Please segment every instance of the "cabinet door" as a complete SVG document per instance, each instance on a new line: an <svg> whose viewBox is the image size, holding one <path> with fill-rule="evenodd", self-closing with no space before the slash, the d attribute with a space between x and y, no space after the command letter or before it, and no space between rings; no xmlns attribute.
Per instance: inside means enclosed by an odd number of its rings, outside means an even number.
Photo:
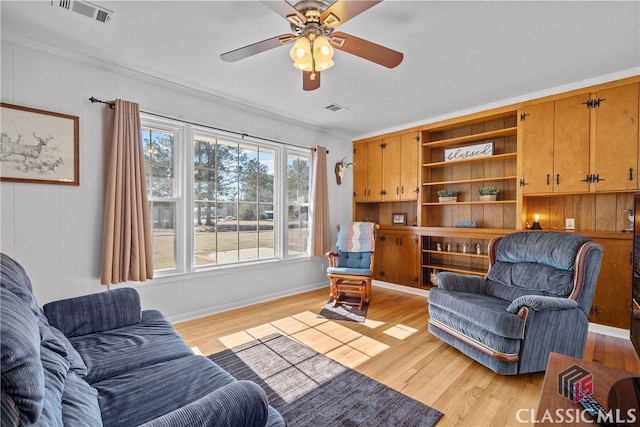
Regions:
<svg viewBox="0 0 640 427"><path fill-rule="evenodd" d="M417 132L411 132L400 136L401 144L401 150L400 163L401 167L400 174L400 200L418 200L419 188L419 172L418 163L420 144L420 139Z"/></svg>
<svg viewBox="0 0 640 427"><path fill-rule="evenodd" d="M637 175L638 169L638 84L632 84L599 91L596 100L600 100L599 105L593 110L596 118L595 139L595 168L593 172L602 180L596 182L596 191L620 191L638 189L638 183Z"/></svg>
<svg viewBox="0 0 640 427"><path fill-rule="evenodd" d="M590 98L590 94L583 94L555 101L554 138L554 174L552 178L554 186L554 193L577 193L589 191L589 184L585 181L590 169L590 112L586 104Z"/></svg>
<svg viewBox="0 0 640 427"><path fill-rule="evenodd" d="M518 155L522 156L522 170L520 178L524 183L522 194L539 194L553 192L553 171L554 154L553 150L554 136L554 101L544 103L525 107L521 112L525 117L521 120L522 142L522 152Z"/></svg>
<svg viewBox="0 0 640 427"><path fill-rule="evenodd" d="M391 247L392 243L385 231L379 229L376 239L375 254L373 270L373 279L390 282L387 271L387 263L388 265L387 255L392 253L392 249Z"/></svg>
<svg viewBox="0 0 640 427"><path fill-rule="evenodd" d="M375 255L374 270L374 278L380 280L392 283L413 286L419 285L419 239L417 235L390 232L381 230L378 236Z"/></svg>
<svg viewBox="0 0 640 427"><path fill-rule="evenodd" d="M620 328L628 329L630 325L631 289L631 269L630 260L632 248L630 240L601 239L597 241L602 245L604 250L602 264L597 285L589 319L592 322Z"/></svg>
<svg viewBox="0 0 640 427"><path fill-rule="evenodd" d="M396 244L396 249L394 259L394 283L411 286L415 287L419 285L419 256L420 252L419 237L415 235L404 234L397 237Z"/></svg>
<svg viewBox="0 0 640 427"><path fill-rule="evenodd" d="M358 142L353 144L353 192L354 202L362 202L367 201L368 181L367 183L368 173L368 142Z"/></svg>
<svg viewBox="0 0 640 427"><path fill-rule="evenodd" d="M395 137L385 138L382 146L383 162L383 181L382 185L384 196L383 194L384 201L393 201L400 200L401 194L400 195L401 167L403 166L401 163L401 140L400 136L393 136Z"/></svg>
<svg viewBox="0 0 640 427"><path fill-rule="evenodd" d="M382 180L383 168L383 157L382 140L375 140L369 142L368 150L367 175L368 188L367 193L368 201L383 201L383 184Z"/></svg>

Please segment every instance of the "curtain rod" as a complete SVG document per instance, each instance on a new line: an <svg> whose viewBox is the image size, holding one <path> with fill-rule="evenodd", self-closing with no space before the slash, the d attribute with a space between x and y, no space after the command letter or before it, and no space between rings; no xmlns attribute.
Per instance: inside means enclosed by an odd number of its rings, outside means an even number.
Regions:
<svg viewBox="0 0 640 427"><path fill-rule="evenodd" d="M173 120L188 124L207 128L220 131L234 134L240 136L243 140L245 137L249 137L265 141L307 149L311 150L316 151L316 148L312 148L306 147L300 145L289 143L285 143L281 141L271 139L252 135L211 126L180 119L159 114L141 110L141 112L147 114L166 119ZM100 103L108 105L111 109L115 108L115 103L101 100L96 98L92 96L88 99L92 103ZM329 153L329 150L326 150L327 154Z"/></svg>

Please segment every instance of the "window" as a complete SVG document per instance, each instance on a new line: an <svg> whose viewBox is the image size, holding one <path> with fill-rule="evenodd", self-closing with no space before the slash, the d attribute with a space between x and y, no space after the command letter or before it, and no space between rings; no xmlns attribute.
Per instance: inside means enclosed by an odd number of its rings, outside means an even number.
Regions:
<svg viewBox="0 0 640 427"><path fill-rule="evenodd" d="M178 206L175 160L175 144L177 133L177 129L143 126L142 131L142 138L145 160L146 181L152 233L153 261L155 270L175 270L177 266L177 235L176 224L178 212Z"/></svg>
<svg viewBox="0 0 640 427"><path fill-rule="evenodd" d="M154 267L156 271L179 272L210 268L215 266L307 255L310 151L246 138L238 138L214 132L207 128L168 122L158 122L143 115L143 141L145 153L148 192L153 232Z"/></svg>
<svg viewBox="0 0 640 427"><path fill-rule="evenodd" d="M302 253L306 255L308 246L309 220L308 216L309 198L309 180L310 160L309 156L295 155L288 155L287 164L287 214L288 236L288 245L290 253Z"/></svg>

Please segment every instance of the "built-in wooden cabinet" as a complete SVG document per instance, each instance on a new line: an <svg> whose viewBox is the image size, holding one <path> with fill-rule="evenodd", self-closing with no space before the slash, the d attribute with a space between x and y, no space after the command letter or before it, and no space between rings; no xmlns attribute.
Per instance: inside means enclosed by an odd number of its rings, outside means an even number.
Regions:
<svg viewBox="0 0 640 427"><path fill-rule="evenodd" d="M630 312L631 284L632 236L614 233L610 235L591 235L591 237L603 246L603 257L601 269L589 318L590 322L621 328L629 329L631 316Z"/></svg>
<svg viewBox="0 0 640 427"><path fill-rule="evenodd" d="M635 83L618 87L600 90L592 96L592 112L595 124L592 133L594 140L591 184L595 191L602 192L634 190L638 189L638 159L639 85Z"/></svg>
<svg viewBox="0 0 640 427"><path fill-rule="evenodd" d="M555 100L523 107L520 111L520 132L522 140L520 156L522 164L519 183L522 187L522 194L609 192L634 190L638 188L637 170L638 165L638 85L634 83L592 92L587 92Z"/></svg>
<svg viewBox="0 0 640 427"><path fill-rule="evenodd" d="M353 145L354 181L353 195L354 209L354 219L360 221L364 220L373 221L383 225L391 225L393 212L406 214L407 220L407 225L418 225L418 207L417 202L420 192L420 176L419 172L420 150L420 134L418 130L414 129L377 137L355 141Z"/></svg>
<svg viewBox="0 0 640 427"><path fill-rule="evenodd" d="M487 246L491 238L526 229L537 217L543 230L565 231L566 218L574 218L576 232L592 238L604 246L604 259L590 317L591 322L623 328L628 328L631 278L630 256L631 238L621 231L629 227L626 211L633 208L633 194L640 189L637 174L640 167L639 130L640 76L512 105L354 142L354 221L374 221L382 225L377 242L374 278L388 282L429 289L431 274L444 271L484 276L488 268ZM492 143L493 152L485 157L445 158L445 152ZM496 186L500 191L496 201L480 200L478 189L482 186ZM459 191L457 202L441 203L436 193L444 188ZM394 213L406 213L407 226L396 226L391 223ZM476 227L465 228L473 221Z"/></svg>
<svg viewBox="0 0 640 427"><path fill-rule="evenodd" d="M378 231L376 245L374 269L374 279L414 287L420 287L420 271L419 267L420 241L420 236L415 231L404 228L404 230L394 230L392 225L391 227L381 227Z"/></svg>
<svg viewBox="0 0 640 427"><path fill-rule="evenodd" d="M382 201L383 197L382 192L382 169L383 161L381 145L383 141L380 139L355 142L353 152L353 168L354 172L353 185L354 202L371 202Z"/></svg>

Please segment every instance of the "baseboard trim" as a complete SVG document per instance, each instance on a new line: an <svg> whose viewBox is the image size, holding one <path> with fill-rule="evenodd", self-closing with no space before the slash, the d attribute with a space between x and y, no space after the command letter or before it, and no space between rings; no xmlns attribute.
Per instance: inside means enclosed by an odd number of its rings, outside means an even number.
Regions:
<svg viewBox="0 0 640 427"><path fill-rule="evenodd" d="M418 295L428 297L429 291L425 289L420 289L411 287L378 280L373 280L372 285L377 287L389 289L398 291L410 294Z"/></svg>
<svg viewBox="0 0 640 427"><path fill-rule="evenodd" d="M597 333L603 335L605 335L630 341L630 330L626 329L614 327L598 324L593 323L589 323L589 329L588 327L589 332Z"/></svg>

